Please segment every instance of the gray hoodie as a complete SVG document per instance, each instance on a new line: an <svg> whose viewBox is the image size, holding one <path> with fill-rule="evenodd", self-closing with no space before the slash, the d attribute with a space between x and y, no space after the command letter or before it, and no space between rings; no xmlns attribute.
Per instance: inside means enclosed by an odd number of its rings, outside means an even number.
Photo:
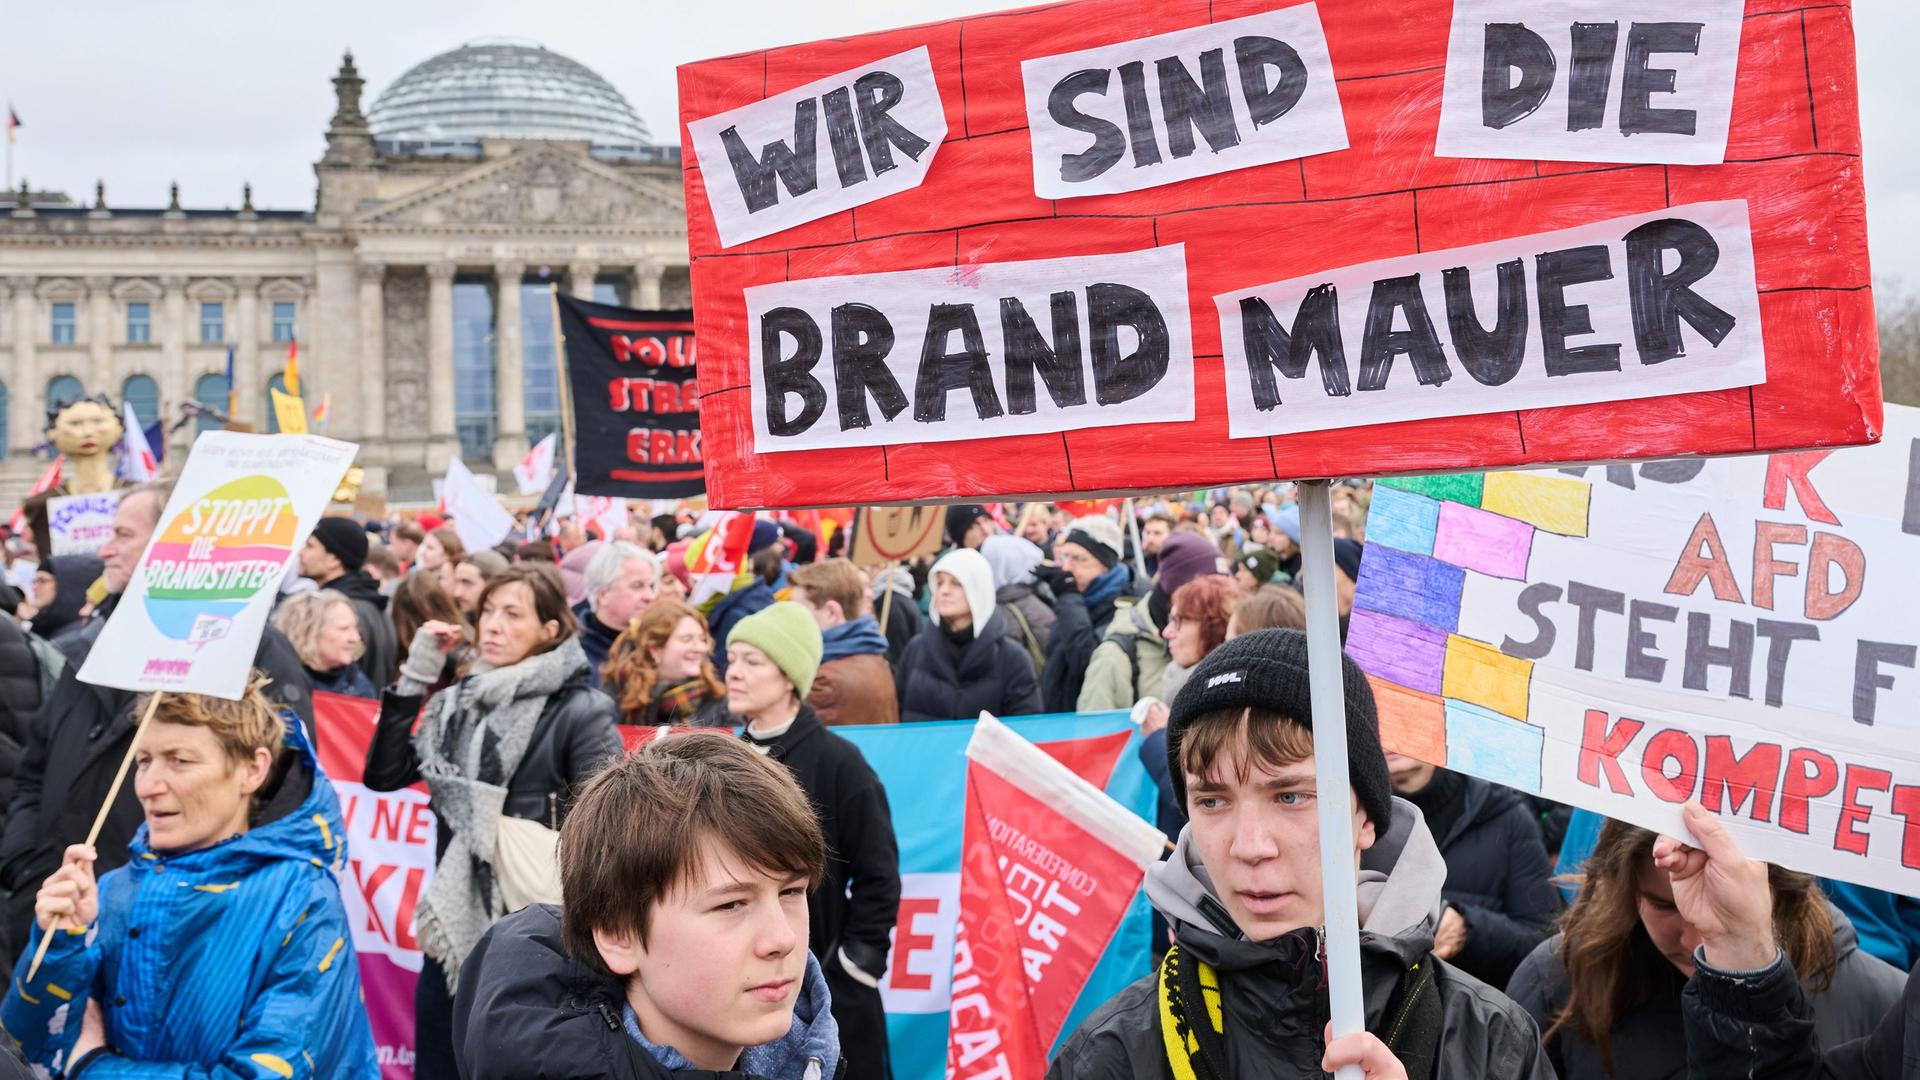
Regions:
<svg viewBox="0 0 1920 1080"><path fill-rule="evenodd" d="M1369 1030L1379 1031L1399 980L1422 964L1432 964L1433 992L1439 995L1442 1016L1435 1078L1550 1080L1554 1075L1542 1051L1533 1019L1504 995L1429 954L1441 911L1445 864L1417 808L1396 797L1391 823L1362 858L1359 879L1363 996ZM1169 922L1183 951L1211 965L1219 974L1227 1060L1219 1064L1223 1080L1322 1076L1323 1032L1329 1017L1321 933L1306 927L1265 942L1248 941L1230 919L1192 845L1188 825L1169 859L1148 870L1147 897ZM1064 1045L1047 1076L1063 1080L1163 1080L1168 1071L1159 1017L1156 976L1150 975L1128 987L1093 1013Z"/></svg>

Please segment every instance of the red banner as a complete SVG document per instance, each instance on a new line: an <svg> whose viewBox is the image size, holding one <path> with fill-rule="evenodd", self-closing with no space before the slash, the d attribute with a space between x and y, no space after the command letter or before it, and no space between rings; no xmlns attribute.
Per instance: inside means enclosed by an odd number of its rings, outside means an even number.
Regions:
<svg viewBox="0 0 1920 1080"><path fill-rule="evenodd" d="M314 694L317 754L341 801L349 855L341 886L358 956L365 1000L384 1080L410 1080L414 1074L414 992L423 957L414 930L414 912L430 881L436 861L436 821L423 783L397 792L374 792L362 783L365 760L378 712L378 702L321 692Z"/></svg>
<svg viewBox="0 0 1920 1080"><path fill-rule="evenodd" d="M985 718L979 727L1005 733L970 746L960 888L960 917L955 946L948 1052L948 1077L1038 1077L1045 1072L1048 1052L1125 914L1157 849L1158 834L1099 792L1126 735L1036 747ZM1102 807L1089 812L1084 805L1101 799L1138 829L1109 830L1101 822ZM1078 813L1068 809L1076 800L1084 806Z"/></svg>

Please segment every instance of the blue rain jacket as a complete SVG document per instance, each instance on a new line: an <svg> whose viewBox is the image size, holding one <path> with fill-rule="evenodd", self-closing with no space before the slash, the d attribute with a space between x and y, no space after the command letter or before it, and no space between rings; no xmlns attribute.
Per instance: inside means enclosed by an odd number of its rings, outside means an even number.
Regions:
<svg viewBox="0 0 1920 1080"><path fill-rule="evenodd" d="M131 862L99 880L99 919L84 932L57 931L44 963L31 984L24 977L42 933L36 924L0 1010L0 1020L33 1062L59 1076L67 1069L89 998L101 1002L108 1044L117 1054L94 1058L81 1073L85 1080L139 1077L283 1080L318 1077L379 1079L379 1069L337 876L346 859L340 804L294 717L285 715L292 761L257 810L250 831L205 849L171 857L151 850L144 823L131 843Z"/></svg>

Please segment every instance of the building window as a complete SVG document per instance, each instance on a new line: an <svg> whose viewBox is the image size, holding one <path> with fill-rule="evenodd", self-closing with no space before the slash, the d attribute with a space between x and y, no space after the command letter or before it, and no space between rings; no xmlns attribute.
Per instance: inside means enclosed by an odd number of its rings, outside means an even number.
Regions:
<svg viewBox="0 0 1920 1080"><path fill-rule="evenodd" d="M463 458L490 462L497 424L495 383L494 302L489 284L486 280L456 281L453 286L454 407L456 426Z"/></svg>
<svg viewBox="0 0 1920 1080"><path fill-rule="evenodd" d="M126 379L123 385L122 393L125 404L132 407L138 423L144 428L150 426L158 420L160 415L160 391L156 381L148 375L136 374Z"/></svg>
<svg viewBox="0 0 1920 1080"><path fill-rule="evenodd" d="M48 383L46 401L49 408L61 407L85 396L85 391L82 382L76 377L67 375L53 377Z"/></svg>
<svg viewBox="0 0 1920 1080"><path fill-rule="evenodd" d="M203 302L200 306L200 342L210 344L219 344L225 342L224 323L224 305L220 302Z"/></svg>
<svg viewBox="0 0 1920 1080"><path fill-rule="evenodd" d="M4 459L7 455L9 442L8 437L9 433L7 428L8 402L7 388L4 382L0 382L0 459Z"/></svg>
<svg viewBox="0 0 1920 1080"><path fill-rule="evenodd" d="M201 376L195 383L194 398L202 410L197 422L196 433L220 429L222 425L216 417L226 415L229 407L229 388L225 375L209 373Z"/></svg>
<svg viewBox="0 0 1920 1080"><path fill-rule="evenodd" d="M295 303L290 301L275 301L272 306L272 342L277 343L289 343L295 341Z"/></svg>
<svg viewBox="0 0 1920 1080"><path fill-rule="evenodd" d="M151 340L151 315L150 304L146 302L128 302L127 307L127 325L126 336L128 344L148 344Z"/></svg>
<svg viewBox="0 0 1920 1080"><path fill-rule="evenodd" d="M602 276L596 278L593 289L593 302L614 306L627 306L626 295L626 282L620 276Z"/></svg>
<svg viewBox="0 0 1920 1080"><path fill-rule="evenodd" d="M75 306L74 302L56 302L51 305L51 321L50 340L52 344L58 345L73 344L76 339Z"/></svg>
<svg viewBox="0 0 1920 1080"><path fill-rule="evenodd" d="M553 303L549 286L542 284L522 284L521 325L524 415L528 442L531 446L560 428L561 398L555 350L556 341L553 320Z"/></svg>

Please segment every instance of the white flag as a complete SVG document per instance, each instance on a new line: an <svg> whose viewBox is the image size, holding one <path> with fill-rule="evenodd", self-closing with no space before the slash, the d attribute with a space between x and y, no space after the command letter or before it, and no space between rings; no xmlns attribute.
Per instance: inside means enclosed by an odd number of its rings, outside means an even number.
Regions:
<svg viewBox="0 0 1920 1080"><path fill-rule="evenodd" d="M543 493L552 480L557 440L557 433L550 433L537 444L512 469L521 494L532 494Z"/></svg>
<svg viewBox="0 0 1920 1080"><path fill-rule="evenodd" d="M450 460L441 493L446 512L454 517L453 524L462 543L468 551L491 548L507 538L513 528L513 518L480 483L458 457Z"/></svg>
<svg viewBox="0 0 1920 1080"><path fill-rule="evenodd" d="M158 474L158 463L141 425L129 402L123 404L123 437L121 445L122 455L119 470L125 479L138 483L153 480Z"/></svg>

